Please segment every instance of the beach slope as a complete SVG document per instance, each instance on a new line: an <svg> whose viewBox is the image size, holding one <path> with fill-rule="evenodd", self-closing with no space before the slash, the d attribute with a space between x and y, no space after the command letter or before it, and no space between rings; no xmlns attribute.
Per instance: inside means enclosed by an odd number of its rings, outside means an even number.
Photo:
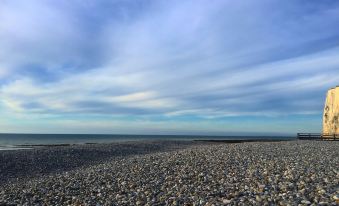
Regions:
<svg viewBox="0 0 339 206"><path fill-rule="evenodd" d="M313 203L317 205L333 205L338 204L339 156L339 142L321 141L285 141L281 142L254 142L229 144L221 143L189 143L181 144L168 142L154 149L150 146L141 146L148 143L131 144L124 152L130 155L110 155L107 151L108 159L102 156L94 157L89 161L84 161L76 167L65 170L56 170L29 178L22 178L17 174L18 180L8 181L0 186L0 204L77 205L281 205L296 204L309 205ZM60 149L59 153L51 153L55 161L70 163L75 160L59 154L67 154L75 148L71 146ZM116 151L108 148L117 146L102 146L89 145L80 149L83 154L88 156L95 151L107 150ZM11 161L15 164L21 161L22 156L17 155L18 158L10 159L6 153L7 161ZM36 150L36 154L35 158L39 157L40 150ZM146 152L142 152L142 148L148 148ZM140 151L134 153L130 151Z"/></svg>

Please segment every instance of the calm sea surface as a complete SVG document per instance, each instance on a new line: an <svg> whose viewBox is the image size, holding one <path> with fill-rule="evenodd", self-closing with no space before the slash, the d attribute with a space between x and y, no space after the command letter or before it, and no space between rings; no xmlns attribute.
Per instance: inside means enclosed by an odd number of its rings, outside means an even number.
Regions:
<svg viewBox="0 0 339 206"><path fill-rule="evenodd" d="M105 135L83 134L0 134L0 150L17 149L24 146L37 145L47 145L70 144L100 143L120 142L125 141L152 140L204 140L208 139L219 140L226 139L230 140L253 139L279 139L284 140L293 138L294 137L280 136L191 136L187 135L183 136L177 135Z"/></svg>

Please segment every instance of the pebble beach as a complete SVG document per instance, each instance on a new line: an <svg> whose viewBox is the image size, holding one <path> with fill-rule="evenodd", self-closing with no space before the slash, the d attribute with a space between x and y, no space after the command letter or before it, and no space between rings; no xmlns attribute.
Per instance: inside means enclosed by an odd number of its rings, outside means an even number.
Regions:
<svg viewBox="0 0 339 206"><path fill-rule="evenodd" d="M339 142L327 141L296 141L266 142L224 143L216 143L185 141L138 142L57 147L43 147L30 150L0 151L0 205L216 205L339 205Z"/></svg>

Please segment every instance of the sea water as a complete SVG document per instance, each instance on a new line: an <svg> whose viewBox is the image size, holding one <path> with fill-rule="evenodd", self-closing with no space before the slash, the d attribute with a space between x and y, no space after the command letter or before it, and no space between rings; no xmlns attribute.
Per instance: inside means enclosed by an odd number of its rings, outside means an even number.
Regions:
<svg viewBox="0 0 339 206"><path fill-rule="evenodd" d="M31 146L44 145L63 145L80 144L101 143L122 142L126 141L159 140L223 140L240 140L263 139L267 139L286 140L294 137L288 136L203 136L181 135L128 135L116 134L112 135L94 134L0 134L0 150L27 149Z"/></svg>

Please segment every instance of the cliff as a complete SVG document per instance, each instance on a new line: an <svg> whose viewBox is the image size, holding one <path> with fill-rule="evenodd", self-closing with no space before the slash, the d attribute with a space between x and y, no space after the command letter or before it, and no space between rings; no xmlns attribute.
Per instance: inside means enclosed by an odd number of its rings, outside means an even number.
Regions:
<svg viewBox="0 0 339 206"><path fill-rule="evenodd" d="M339 134L339 86L336 87L329 90L328 90L326 99L325 104L323 116L323 133L326 134Z"/></svg>

